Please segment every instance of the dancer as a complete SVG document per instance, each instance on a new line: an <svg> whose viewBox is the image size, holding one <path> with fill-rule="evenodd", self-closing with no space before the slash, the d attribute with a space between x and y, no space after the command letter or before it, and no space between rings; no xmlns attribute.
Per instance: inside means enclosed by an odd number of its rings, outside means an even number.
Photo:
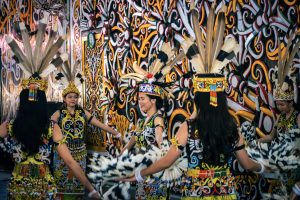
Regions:
<svg viewBox="0 0 300 200"><path fill-rule="evenodd" d="M230 167L234 154L245 169L263 173L265 168L262 164L255 162L249 158L244 148L245 147L243 138L239 133L236 125L228 110L226 95L224 91L226 85L226 81L225 77L217 72L229 62L237 46L238 46L234 39L225 40L224 44L219 45L214 49L207 47L204 50L202 44L197 43L198 48L190 38L182 41L182 47L196 72L192 80L195 97L194 101L196 108L196 114L182 124L179 129L176 135L172 140L172 146L165 156L145 169L137 170L133 176L123 181L143 181L146 176L169 168L177 159L186 153L188 160L188 166L187 170L183 176L181 182L182 199L237 199L235 188L235 181L230 171ZM209 13L207 32L206 45L213 44L212 35L213 23L210 23L214 16L214 4ZM217 29L217 33L224 30L220 29L224 23L224 13L221 8ZM215 37L215 42L223 42L223 34L221 38ZM198 47L201 52L205 52L206 58L199 54ZM199 28L196 23L194 27ZM195 37L202 37L198 35Z"/></svg>
<svg viewBox="0 0 300 200"><path fill-rule="evenodd" d="M51 153L54 147L66 164L70 167L77 178L82 182L89 192L89 197L100 199L100 197L86 177L81 167L72 157L65 143L66 141L61 132L59 127L50 121L47 111L47 103L45 91L47 90L47 82L40 77L46 77L67 59L67 54L61 54L58 58L53 59L66 38L59 37L57 41L53 44L56 33L51 30L51 34L49 40L44 49L42 49L42 43L48 19L46 13L45 16L40 22L37 34L34 52L32 52L32 48L30 44L28 34L23 23L20 23L20 27L25 51L25 55L16 42L8 36L6 39L14 54L14 57L21 67L24 73L26 78L22 80L22 90L20 94L20 103L16 118L11 121L3 123L0 127L0 137L4 138L4 143L1 143L1 148L12 155L15 164L9 186L9 193L10 199L54 199L56 195L56 187L54 179L50 172L49 167L51 160Z"/></svg>
<svg viewBox="0 0 300 200"><path fill-rule="evenodd" d="M123 149L121 152L121 155L125 150L130 151L133 147L136 153L141 153L146 152L153 145L161 149L163 140L167 140L167 124L160 110L163 106L163 99L166 98L164 91L166 92L162 87L163 83L151 80L153 76L153 71L148 72L139 67L135 61L133 64L133 69L135 70L136 74L130 74L120 77L124 80L129 79L136 80L136 77L140 75L145 76L142 81L138 79L139 83L138 90L138 99L139 107L142 112L146 114L146 118L140 119L138 121L136 130L133 134L129 142ZM137 200L146 199L164 199L168 198L169 193L167 187L160 180L156 179L153 183L149 184L141 183L137 184L136 192L135 197ZM153 64L155 65L148 67L151 69L160 71L160 66L161 68L163 62L160 62L160 56L164 55L168 56L165 52L171 53L170 49L167 50L169 44L163 46L161 51L159 53L159 60ZM142 74L137 73L138 72Z"/></svg>
<svg viewBox="0 0 300 200"><path fill-rule="evenodd" d="M113 180L119 178L124 177L124 174L132 174L137 169L144 165L148 165L163 155L164 150L168 144L167 137L167 126L162 114L159 110L163 105L162 100L167 98L170 94L167 88L168 84L162 82L163 78L170 70L170 66L166 66L168 59L173 57L174 54L169 43L164 43L161 48L158 54L158 59L149 67L149 71L147 71L138 66L136 62L133 63L133 71L136 73L129 73L121 77L122 82L121 84L124 88L128 88L127 92L133 92L131 95L135 94L135 91L138 90L138 99L140 110L146 114L146 118L138 120L136 131L131 134L132 136L129 142L121 152L121 155L117 158L98 158L96 155L92 160L91 167L92 171L88 176L94 180ZM169 198L169 194L167 185L168 183L158 177L152 177L152 182L142 182L137 185L135 197L137 199L164 199ZM130 197L122 194L127 193L128 185L121 184L114 188L110 189L104 196L105 199L115 198L124 199L129 199ZM138 88L135 88L130 84L135 81L137 82ZM173 59L178 59L177 56Z"/></svg>
<svg viewBox="0 0 300 200"><path fill-rule="evenodd" d="M246 149L249 155L254 159L265 164L274 170L276 175L275 178L279 183L280 188L277 189L273 188L275 192L266 195L272 195L268 198L277 198L279 199L286 198L291 191L293 185L300 177L300 157L295 153L300 150L300 117L299 113L294 107L297 96L297 88L295 82L295 77L293 77L291 64L294 57L300 46L300 40L296 42L290 54L289 49L292 45L293 37L290 35L286 48L286 53L282 55L281 48L281 44L279 41L278 56L278 65L274 72L278 75L273 77L275 87L273 91L273 96L276 106L280 113L278 118L270 134L258 139L255 131L255 127L248 122L244 122L241 127L241 130L249 145Z"/></svg>
<svg viewBox="0 0 300 200"><path fill-rule="evenodd" d="M55 148L64 161L72 170L75 175L84 185L90 193L90 197L101 199L100 197L86 177L81 167L72 157L65 143L65 140L58 126L50 122L47 112L47 104L45 92L39 89L35 90L35 95L36 101L27 100L32 97L30 89L23 89L20 94L20 104L16 119L9 122L4 122L0 128L0 137L4 138L4 142L0 147L5 151L13 155L15 165L9 185L9 199L51 199L55 198L57 190L54 179L49 170L52 148ZM32 81L29 86L32 88L34 83Z"/></svg>
<svg viewBox="0 0 300 200"><path fill-rule="evenodd" d="M58 73L56 77L59 82L63 84L65 87L62 93L64 103L61 109L57 110L52 116L51 119L58 124L61 129L63 134L66 139L66 143L74 159L80 164L84 171L86 171L86 162L87 154L86 143L84 139L86 136L86 126L90 124L95 126L105 131L112 133L113 135L121 140L121 134L110 127L102 123L96 118L92 116L89 112L85 110L77 103L80 96L80 93L76 85L81 86L84 80L82 75L76 71L81 62L77 62L71 69L67 60L62 66L62 72ZM74 175L74 174L60 157L56 150L54 154L53 164L55 180L58 188L58 197L55 199L74 198L83 198L84 192L84 187Z"/></svg>
<svg viewBox="0 0 300 200"><path fill-rule="evenodd" d="M154 83L151 84L147 83L143 83L139 85L138 99L140 110L146 114L146 118L140 119L138 122L137 128L130 140L128 144L125 146L121 152L121 154L126 150L130 151L133 147L137 151L135 152L140 153L148 150L142 150L142 148L148 149L150 145L154 145L159 148L161 148L162 141L167 139L167 135L165 130L167 130L166 123L167 122L163 119L163 115L159 112L163 105L162 95L162 90L159 86ZM143 183L137 185L136 194L136 199L149 199L150 197L159 199L163 199L168 196L166 185L165 187L158 187L162 184L157 179L156 182L148 185Z"/></svg>

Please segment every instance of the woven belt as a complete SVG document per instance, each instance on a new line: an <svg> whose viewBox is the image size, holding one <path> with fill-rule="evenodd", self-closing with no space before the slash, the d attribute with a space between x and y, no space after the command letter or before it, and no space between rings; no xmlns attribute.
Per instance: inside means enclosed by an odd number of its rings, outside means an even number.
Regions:
<svg viewBox="0 0 300 200"><path fill-rule="evenodd" d="M195 178L213 178L227 176L231 174L229 169L223 169L217 170L213 169L205 170L192 169L188 169L187 172L187 176L189 176Z"/></svg>

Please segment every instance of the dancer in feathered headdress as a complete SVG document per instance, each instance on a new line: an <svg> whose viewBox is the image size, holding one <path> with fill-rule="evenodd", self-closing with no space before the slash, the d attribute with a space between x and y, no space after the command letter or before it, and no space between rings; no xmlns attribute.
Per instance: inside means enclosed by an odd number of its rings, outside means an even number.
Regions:
<svg viewBox="0 0 300 200"><path fill-rule="evenodd" d="M138 91L138 98L140 108L142 112L146 113L147 117L143 119L138 120L137 128L132 134L131 140L125 147L118 158L97 157L97 155L93 158L91 166L92 171L88 176L96 181L105 180L113 180L126 177L132 175L138 170L145 168L163 156L168 151L169 147L167 139L167 125L159 109L163 107L163 99L170 97L169 89L167 88L168 84L163 82L165 75L169 73L173 64L182 56L181 54L175 55L169 43L164 43L158 53L157 58L152 64L147 71L138 66L136 62L133 63L132 72L122 76L122 80L121 87L127 89L127 93L133 95ZM173 184L173 179L177 180L182 175L182 169L186 168L187 163L183 161L162 173L156 174L150 179L145 182L137 183L136 199L153 198L165 199L168 195L167 186ZM129 199L127 190L129 186L127 182L112 187L104 196L105 199Z"/></svg>
<svg viewBox="0 0 300 200"><path fill-rule="evenodd" d="M141 181L146 176L167 168L185 153L188 159L188 168L182 179L181 187L182 191L182 199L197 199L201 198L222 199L235 199L234 179L230 171L230 163L233 151L244 166L250 169L263 172L264 167L248 158L246 152L243 148L243 139L239 137L236 125L229 113L224 90L226 86L226 80L224 76L218 73L220 69L226 65L235 54L234 50L238 47L234 39L225 40L222 46L225 18L224 11L219 12L216 30L216 34L213 34L214 20L214 3L210 10L207 23L206 42L206 48L203 47L199 26L196 20L197 10L192 10L197 45L189 37L182 42L182 47L191 63L192 67L195 71L193 79L193 89L195 96L195 104L196 110L195 114L192 118L185 121L180 127L176 135L172 140L172 146L165 156L147 168L136 172L134 177L127 179L129 181ZM193 0L191 3L191 9L195 9Z"/></svg>
<svg viewBox="0 0 300 200"><path fill-rule="evenodd" d="M296 78L292 76L294 69L292 67L294 57L299 50L300 44L300 40L297 41L294 46L292 44L293 36L291 35L288 39L287 45L285 46L278 40L278 63L275 69L277 76L275 74L272 78L274 82L273 97L275 101L277 109L279 110L280 114L270 134L263 137L257 140L256 135L255 128L248 122L243 123L241 129L242 132L250 146L246 148L249 154L253 159L257 160L274 169L279 171L280 176L278 178L285 176L293 178L291 177L297 178L292 174L298 170L299 172L300 162L299 154L297 157L297 151L300 151L300 131L299 129L300 125L299 121L300 121L299 111L295 110L294 106L297 101L297 91ZM287 198L288 194L284 188L283 196L279 197L280 199ZM283 182L284 187L289 184ZM289 49L293 46L292 51ZM289 183L294 182L290 180Z"/></svg>
<svg viewBox="0 0 300 200"><path fill-rule="evenodd" d="M62 108L56 111L51 118L54 121L59 125L66 139L68 148L69 148L75 160L78 161L84 170L86 169L86 158L87 154L85 138L86 138L86 126L89 124L93 125L103 130L111 133L117 138L121 139L121 134L115 130L101 122L78 104L78 100L80 96L80 92L78 87L82 87L84 81L84 77L81 73L77 71L81 63L77 61L71 68L68 61L65 61L61 67L61 71L55 77L63 89L62 94L64 102ZM84 188L74 176L73 172L70 171L68 166L66 166L65 162L58 156L57 152L54 152L54 163L55 177L58 188L58 195L62 197L62 198L66 196L83 197L84 193Z"/></svg>
<svg viewBox="0 0 300 200"><path fill-rule="evenodd" d="M67 164L78 178L90 192L90 197L99 198L99 194L94 189L77 162L73 159L67 147L63 136L59 128L50 121L47 110L47 101L45 93L47 89L47 81L42 79L47 77L50 72L54 70L67 59L67 54L62 54L56 58L52 58L58 53L58 50L65 40L65 37L58 37L57 41L54 43L56 31L52 32L44 49L42 47L46 27L48 20L47 16L40 21L36 38L35 49L32 50L27 31L23 23L20 23L24 53L15 41L9 37L6 38L8 44L14 54L14 57L21 67L26 77L22 82L22 90L20 94L20 103L16 118L9 122L4 122L0 128L0 137L4 137L4 142L0 144L0 147L12 155L15 165L10 182L9 189L9 194L11 199L55 199L57 190L54 178L50 171L50 167L52 151L55 148L59 155Z"/></svg>

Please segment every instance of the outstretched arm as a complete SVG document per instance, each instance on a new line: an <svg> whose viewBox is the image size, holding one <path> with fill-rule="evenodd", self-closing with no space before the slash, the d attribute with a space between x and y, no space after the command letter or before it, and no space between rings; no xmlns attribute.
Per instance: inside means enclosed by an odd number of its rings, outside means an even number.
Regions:
<svg viewBox="0 0 300 200"><path fill-rule="evenodd" d="M156 173L165 169L169 167L179 158L181 154L181 150L179 150L177 145L173 144L170 148L167 154L162 158L157 161L147 168L144 169L140 171L139 176L143 177L146 176ZM185 121L180 127L177 133L175 138L177 142L177 144L180 144L181 146L185 146L187 142L188 133L188 129L187 124ZM136 175L127 179L122 180L124 181L136 181Z"/></svg>
<svg viewBox="0 0 300 200"><path fill-rule="evenodd" d="M114 135L115 137L120 138L121 138L121 134L112 128L100 122L97 118L92 116L89 112L85 110L85 113L87 117L87 119L90 119L90 122L89 123L97 127Z"/></svg>
<svg viewBox="0 0 300 200"><path fill-rule="evenodd" d="M53 138L54 142L58 143L57 150L59 154L62 158L66 164L72 171L76 177L77 178L78 178L83 185L87 188L91 195L92 194L94 195L90 196L97 199L100 199L100 196L98 192L97 191L96 193L94 188L85 175L85 174L80 165L75 161L70 152L66 144L62 142L64 139L64 138L58 125L54 123Z"/></svg>
<svg viewBox="0 0 300 200"><path fill-rule="evenodd" d="M251 171L260 172L258 173L263 173L264 169L264 167L263 165L256 162L250 158L249 157L246 150L245 151L244 144L244 139L240 132L239 133L239 140L237 146L236 144L235 152L234 152L238 161L244 169Z"/></svg>

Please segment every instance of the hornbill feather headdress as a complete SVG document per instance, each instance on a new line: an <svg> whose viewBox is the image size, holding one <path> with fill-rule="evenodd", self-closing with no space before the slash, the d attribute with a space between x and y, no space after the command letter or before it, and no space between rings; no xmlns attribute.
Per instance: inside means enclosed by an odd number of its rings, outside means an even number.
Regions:
<svg viewBox="0 0 300 200"><path fill-rule="evenodd" d="M211 102L210 100L210 105L217 106L217 97L216 92L223 92L227 83L225 77L220 77L219 72L220 74L221 69L226 66L237 53L239 49L239 45L234 38L228 38L224 40L225 18L225 7L224 5L218 12L217 16L215 16L215 4L213 3L209 11L207 22L206 35L205 47L204 48L202 37L202 32L197 21L198 17L197 18L198 12L195 8L194 1L191 1L191 6L192 20L195 32L196 38L196 45L191 38L186 38L181 44L184 52L190 61L193 68L195 72L194 74L193 81L194 92L210 92Z"/></svg>
<svg viewBox="0 0 300 200"><path fill-rule="evenodd" d="M47 44L43 49L43 44L45 32L48 21L48 14L44 13L44 18L40 20L38 27L37 36L36 34L34 49L31 45L29 35L24 23L22 21L19 25L21 33L24 52L15 40L9 36L6 37L6 42L10 47L12 56L20 67L24 73L25 79L23 79L22 84L23 89L30 89L29 98L30 100L35 101L36 93L37 88L38 89L46 92L47 86L47 82L41 78L46 77L59 66L68 58L67 54L60 54L57 56L59 49L67 38L67 36L59 36L57 40L55 41L57 34L56 26L54 30L50 30L50 35Z"/></svg>
<svg viewBox="0 0 300 200"><path fill-rule="evenodd" d="M293 37L291 35L288 39L286 47L278 40L278 56L277 75L277 79L275 76L275 87L273 93L274 100L284 100L288 101L292 100L296 100L297 88L295 85L295 79L291 77L292 61L299 50L300 44L300 40L295 44L292 51L290 53L289 49L294 45L292 45L292 41Z"/></svg>
<svg viewBox="0 0 300 200"><path fill-rule="evenodd" d="M80 91L79 93L78 87L82 85L84 81L84 77L81 72L78 71L79 65L80 67L80 62L78 61L76 61L74 65L70 66L68 59L67 61L65 61L61 67L61 72L60 72L56 75L55 79L59 81L63 88L62 96L64 97L68 94L70 93L74 93L80 96Z"/></svg>

